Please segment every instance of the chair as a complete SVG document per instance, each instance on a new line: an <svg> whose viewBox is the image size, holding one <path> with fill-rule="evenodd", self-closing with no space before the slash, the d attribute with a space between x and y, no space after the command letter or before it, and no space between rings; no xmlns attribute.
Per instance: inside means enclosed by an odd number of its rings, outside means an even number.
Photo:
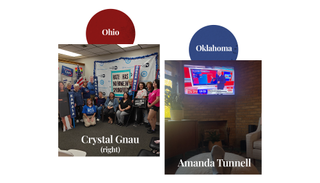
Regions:
<svg viewBox="0 0 320 183"><path fill-rule="evenodd" d="M261 142L262 135L260 134L262 133L261 128L261 116L259 119L259 122L257 130L251 133L246 134L246 153L248 158L261 160L262 143Z"/></svg>
<svg viewBox="0 0 320 183"><path fill-rule="evenodd" d="M84 151L72 149L66 150L62 150L58 148L58 156L86 156L87 153Z"/></svg>
<svg viewBox="0 0 320 183"><path fill-rule="evenodd" d="M159 137L152 137L150 141L149 146L151 149L151 150L141 149L139 153L138 152L138 156L159 156L159 154L153 152L155 149L157 153L158 152L160 148L158 143L157 145L154 141L159 140Z"/></svg>

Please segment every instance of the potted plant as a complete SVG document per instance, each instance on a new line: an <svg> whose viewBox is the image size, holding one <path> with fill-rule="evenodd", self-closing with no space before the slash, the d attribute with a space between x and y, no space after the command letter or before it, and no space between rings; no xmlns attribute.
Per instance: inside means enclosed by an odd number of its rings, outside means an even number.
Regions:
<svg viewBox="0 0 320 183"><path fill-rule="evenodd" d="M184 118L183 107L183 96L177 93L173 92L172 88L173 87L167 86L165 88L165 105L170 107L170 110L171 120L175 120L179 121Z"/></svg>
<svg viewBox="0 0 320 183"><path fill-rule="evenodd" d="M211 150L214 145L218 145L218 146L222 147L222 143L220 139L220 134L216 132L218 131L207 131L208 135L207 140L209 141L208 146L209 151L211 151Z"/></svg>

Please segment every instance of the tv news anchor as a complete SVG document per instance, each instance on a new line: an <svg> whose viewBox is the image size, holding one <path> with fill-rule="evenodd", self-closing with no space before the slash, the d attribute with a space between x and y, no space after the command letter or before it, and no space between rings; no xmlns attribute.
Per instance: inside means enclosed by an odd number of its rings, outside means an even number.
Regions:
<svg viewBox="0 0 320 183"><path fill-rule="evenodd" d="M155 79L153 82L153 86L154 90L149 94L148 101L148 108L150 108L148 116L148 120L152 128L148 129L147 133L152 134L150 133L155 133L156 129L156 115L159 110L160 98L160 84L158 79Z"/></svg>

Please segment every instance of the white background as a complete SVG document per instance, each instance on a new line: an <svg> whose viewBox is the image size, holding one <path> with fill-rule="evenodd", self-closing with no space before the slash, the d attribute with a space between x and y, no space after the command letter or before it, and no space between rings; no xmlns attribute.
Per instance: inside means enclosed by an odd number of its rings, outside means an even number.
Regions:
<svg viewBox="0 0 320 183"><path fill-rule="evenodd" d="M160 1L152 3L152 1L78 1L30 1L9 1L0 3L1 35L1 68L3 107L2 113L1 152L1 182L31 181L36 182L146 182L198 182L202 181L225 182L245 182L256 181L267 182L271 180L282 181L300 181L318 174L319 104L318 64L319 60L319 19L320 15L318 1L223 1L195 1L191 3L184 1ZM187 176L164 175L164 155L163 150L160 158L112 157L57 158L58 139L57 126L57 52L58 44L87 44L85 34L87 23L94 14L102 10L111 8L120 10L132 18L136 31L135 43L146 44L160 44L160 62L167 60L190 60L188 50L190 41L194 33L201 28L208 25L220 25L231 31L237 39L239 49L238 60L262 60L262 104L263 128L263 149L262 176L207 176ZM164 126L161 125L161 140L164 141ZM164 64L160 64L160 72L164 72ZM162 97L160 106L165 106ZM161 74L162 82L165 74ZM160 148L164 150L164 142ZM162 117L161 124L165 123Z"/></svg>

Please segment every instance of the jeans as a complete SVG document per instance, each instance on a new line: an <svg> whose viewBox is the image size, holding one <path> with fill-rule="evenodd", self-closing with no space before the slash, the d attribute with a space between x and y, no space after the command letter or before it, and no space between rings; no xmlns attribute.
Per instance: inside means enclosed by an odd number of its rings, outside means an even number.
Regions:
<svg viewBox="0 0 320 183"><path fill-rule="evenodd" d="M124 124L124 119L126 115L128 115L130 114L124 111L121 112L119 109L116 113L117 118L119 123Z"/></svg>
<svg viewBox="0 0 320 183"><path fill-rule="evenodd" d="M97 119L101 120L99 119L101 119L101 115L102 109L104 107L100 106L98 107L97 108Z"/></svg>

